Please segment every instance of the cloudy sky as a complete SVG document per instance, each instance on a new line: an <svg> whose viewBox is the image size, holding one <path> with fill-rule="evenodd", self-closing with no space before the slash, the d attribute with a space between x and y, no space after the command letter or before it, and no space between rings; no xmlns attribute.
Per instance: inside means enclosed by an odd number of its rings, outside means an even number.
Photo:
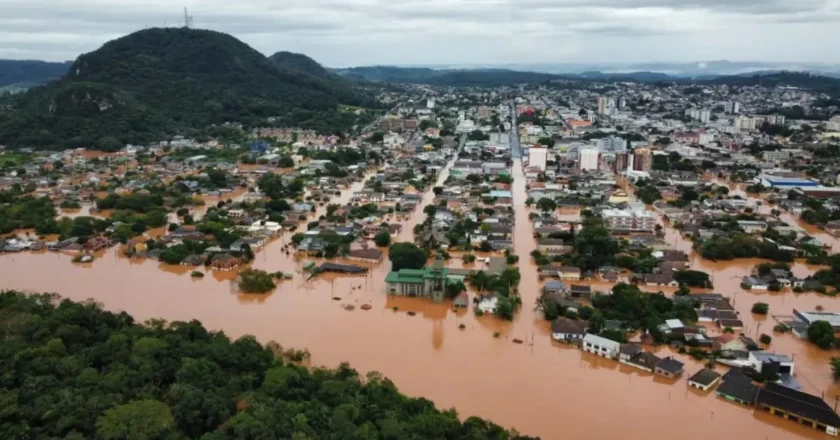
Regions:
<svg viewBox="0 0 840 440"><path fill-rule="evenodd" d="M331 67L378 64L494 64L517 63L693 61L710 60L814 62L840 63L840 0L234 0L0 0L0 58L24 59L69 60L84 52L94 50L109 40L146 27L177 25L183 21L183 6L187 6L195 19L195 26L230 33L264 53L286 50L305 53Z"/></svg>

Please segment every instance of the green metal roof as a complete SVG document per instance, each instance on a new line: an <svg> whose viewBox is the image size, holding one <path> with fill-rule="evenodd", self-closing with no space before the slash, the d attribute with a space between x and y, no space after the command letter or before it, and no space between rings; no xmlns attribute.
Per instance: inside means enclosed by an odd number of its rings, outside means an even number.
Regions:
<svg viewBox="0 0 840 440"><path fill-rule="evenodd" d="M419 275L411 273L406 273L405 269L398 272L390 272L386 277L385 282L388 283L418 284L423 284L424 282L422 271L419 271L421 273ZM418 272L413 269L412 272Z"/></svg>

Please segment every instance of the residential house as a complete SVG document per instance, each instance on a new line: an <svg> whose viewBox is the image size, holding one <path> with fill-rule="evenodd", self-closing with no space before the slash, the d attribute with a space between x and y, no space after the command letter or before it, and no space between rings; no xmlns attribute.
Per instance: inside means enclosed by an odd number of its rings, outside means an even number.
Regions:
<svg viewBox="0 0 840 440"><path fill-rule="evenodd" d="M297 248L297 252L301 252L305 253L309 255L314 255L318 253L323 251L326 247L326 242L322 239L318 237L305 237L300 243Z"/></svg>
<svg viewBox="0 0 840 440"><path fill-rule="evenodd" d="M552 324L552 336L554 340L574 342L580 341L586 333L586 322L582 321L574 320L563 317L558 317Z"/></svg>
<svg viewBox="0 0 840 440"><path fill-rule="evenodd" d="M746 276L748 277L743 277L741 285L744 288L750 290L768 290L769 286L768 282L762 278L750 276Z"/></svg>
<svg viewBox="0 0 840 440"><path fill-rule="evenodd" d="M689 378L688 385L702 390L707 391L717 383L720 381L721 376L716 372L707 368L703 368Z"/></svg>
<svg viewBox="0 0 840 440"><path fill-rule="evenodd" d="M565 241L561 239L541 238L537 240L537 247L540 252L545 255L560 255L568 253L572 250L572 247L565 244Z"/></svg>
<svg viewBox="0 0 840 440"><path fill-rule="evenodd" d="M619 362L623 363L628 364L630 360L643 351L642 347L637 344L622 344L619 351Z"/></svg>
<svg viewBox="0 0 840 440"><path fill-rule="evenodd" d="M469 294L465 291L461 291L463 292L458 293L453 300L453 307L457 309L462 308L468 308L469 304Z"/></svg>
<svg viewBox="0 0 840 440"><path fill-rule="evenodd" d="M748 363L753 369L760 373L765 372L783 375L793 375L795 366L794 360L790 357L785 355L762 351L753 351L748 353Z"/></svg>
<svg viewBox="0 0 840 440"><path fill-rule="evenodd" d="M186 257L182 260L181 265L188 266L198 266L204 263L205 259L200 256L195 254L191 254Z"/></svg>
<svg viewBox="0 0 840 440"><path fill-rule="evenodd" d="M752 383L752 379L744 375L736 369L732 369L723 376L723 381L716 391L717 395L725 399L745 405L751 405L755 404L756 398L760 389Z"/></svg>
<svg viewBox="0 0 840 440"><path fill-rule="evenodd" d="M643 279L645 285L652 286L657 286L678 287L679 283L675 280L672 274L644 274Z"/></svg>
<svg viewBox="0 0 840 440"><path fill-rule="evenodd" d="M543 290L546 294L561 294L566 292L568 288L567 288L566 284L561 281L554 280L550 280L544 285Z"/></svg>
<svg viewBox="0 0 840 440"><path fill-rule="evenodd" d="M587 334L583 339L582 350L591 353L604 357L612 359L616 359L619 354L621 344L617 342L592 334Z"/></svg>
<svg viewBox="0 0 840 440"><path fill-rule="evenodd" d="M561 266L557 268L557 275L560 279L577 281L581 279L581 269L576 267L565 266Z"/></svg>
<svg viewBox="0 0 840 440"><path fill-rule="evenodd" d="M570 296L574 297L578 297L589 298L592 296L592 289L590 285L571 285L569 292Z"/></svg>
<svg viewBox="0 0 840 440"><path fill-rule="evenodd" d="M647 372L653 372L662 359L650 352L640 351L625 363L629 365Z"/></svg>
<svg viewBox="0 0 840 440"><path fill-rule="evenodd" d="M671 357L667 357L658 362L654 370L654 373L657 374L672 378L680 376L684 370L684 364L681 362Z"/></svg>
<svg viewBox="0 0 840 440"><path fill-rule="evenodd" d="M103 249L107 248L110 244L110 240L100 236L96 236L89 239L85 242L84 247L86 251L94 252Z"/></svg>
<svg viewBox="0 0 840 440"><path fill-rule="evenodd" d="M212 269L224 271L232 270L239 266L242 263L240 259L233 256L227 253L219 253L214 256L211 261L210 266Z"/></svg>

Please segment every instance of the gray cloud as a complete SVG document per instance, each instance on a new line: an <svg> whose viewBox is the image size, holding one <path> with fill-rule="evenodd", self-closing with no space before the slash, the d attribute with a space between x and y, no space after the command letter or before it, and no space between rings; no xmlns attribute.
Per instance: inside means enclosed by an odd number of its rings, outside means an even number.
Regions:
<svg viewBox="0 0 840 440"><path fill-rule="evenodd" d="M658 60L691 61L703 59L719 59L787 61L840 61L832 46L840 37L840 0L238 0L182 0L194 15L196 26L230 33L268 55L279 50L302 51L328 65L448 63L538 63L586 61L619 62ZM80 53L94 50L110 39L150 26L179 25L183 19L183 10L168 0L0 0L0 58L73 59Z"/></svg>

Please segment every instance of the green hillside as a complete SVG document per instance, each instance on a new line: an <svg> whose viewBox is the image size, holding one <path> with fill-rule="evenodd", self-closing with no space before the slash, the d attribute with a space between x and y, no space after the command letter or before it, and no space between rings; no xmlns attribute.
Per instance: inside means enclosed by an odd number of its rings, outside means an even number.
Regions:
<svg viewBox="0 0 840 440"><path fill-rule="evenodd" d="M173 134L194 134L210 125L228 122L239 122L247 125L263 125L268 117L276 117L276 124L300 126L326 132L334 132L353 125L353 117L338 113L338 103L359 104L352 91L338 86L325 87L308 74L280 69L265 56L230 35L211 31L180 28L157 28L140 31L107 43L94 52L82 55L74 62L66 76L45 86L32 89L16 98L11 107L0 111L0 144L46 148L79 146L103 148L121 143L145 143L159 140Z"/></svg>

